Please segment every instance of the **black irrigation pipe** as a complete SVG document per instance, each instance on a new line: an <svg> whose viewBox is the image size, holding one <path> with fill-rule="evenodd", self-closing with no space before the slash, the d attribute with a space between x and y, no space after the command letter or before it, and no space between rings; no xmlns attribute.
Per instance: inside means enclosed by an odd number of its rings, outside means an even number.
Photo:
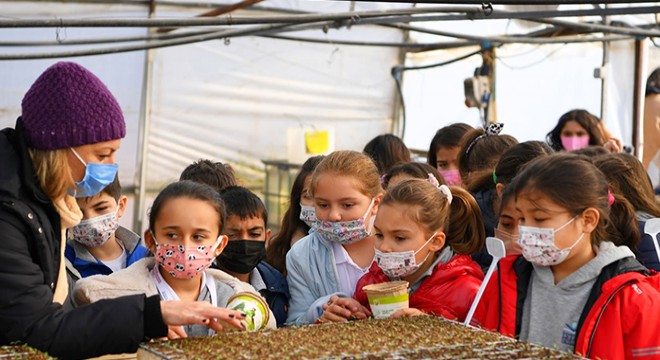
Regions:
<svg viewBox="0 0 660 360"><path fill-rule="evenodd" d="M283 29L291 25L262 25L253 27L246 29L233 29L206 34L190 36L184 38L150 42L143 44L131 45L116 47L110 47L91 49L77 50L61 52L12 54L0 54L0 60L24 60L54 58L73 57L98 55L119 53L143 50L167 47L219 39L228 39L232 37L266 34L274 30Z"/></svg>
<svg viewBox="0 0 660 360"><path fill-rule="evenodd" d="M416 8L380 11L350 12L327 14L304 14L277 16L245 17L235 17L230 15L208 18L203 17L187 18L162 18L116 19L108 18L86 19L0 19L0 28L35 27L171 27L268 24L273 23L302 23L316 21L337 21L370 22L377 20L369 18L383 18L390 17L391 21L399 22L404 21L476 20L509 19L523 19L530 20L540 18L563 17L629 15L660 13L660 6L649 6L630 8L600 8L576 10L538 11L531 11L515 12L500 10L489 12L477 7L438 7ZM463 14L440 15L436 13L461 13ZM434 14L430 16L421 14Z"/></svg>
<svg viewBox="0 0 660 360"><path fill-rule="evenodd" d="M461 34L457 33L440 30L434 30L403 24L396 24L390 26L405 30L419 32L435 35L455 38L478 42L487 42L504 44L509 43L540 44L565 43L603 42L604 41L616 41L630 39L631 36L590 37L580 36L580 35L549 38L522 36L482 36Z"/></svg>
<svg viewBox="0 0 660 360"><path fill-rule="evenodd" d="M432 8L415 8L380 11L348 12L325 14L307 14L249 17L236 17L229 15L217 17L171 18L127 18L66 19L62 18L52 19L0 19L0 28L29 28L52 27L56 28L71 27L179 27L233 25L252 25L282 23L296 24L323 21L352 21L359 22L360 20L375 17L395 16L443 12L476 13L484 10L474 7L434 7Z"/></svg>
<svg viewBox="0 0 660 360"><path fill-rule="evenodd" d="M316 39L283 35L261 35L261 37L291 41L304 42L325 44L334 45L362 46L383 47L392 47L408 49L419 51L424 51L446 49L451 49L469 46L478 46L480 42L466 41L438 42L436 43L406 43L384 42L373 42L353 41L324 39Z"/></svg>
<svg viewBox="0 0 660 360"><path fill-rule="evenodd" d="M525 1L517 0L501 0L496 2L497 4L516 5L557 5L580 4L593 4L593 1L581 0L523 0ZM454 5L461 4L466 5L473 4L480 5L484 3L484 1L478 0L360 0L366 2L377 2L396 3L419 4L449 4ZM649 1L612 0L600 0L598 4L624 4L648 2ZM347 2L352 0L336 0Z"/></svg>
<svg viewBox="0 0 660 360"><path fill-rule="evenodd" d="M590 23L580 23L551 19L533 19L531 21L565 27L591 31L613 33L631 36L656 37L660 37L660 31L637 28L617 26L613 26Z"/></svg>
<svg viewBox="0 0 660 360"><path fill-rule="evenodd" d="M216 33L218 29L212 30L179 33L157 34L145 36L133 36L106 38L88 39L57 40L53 41L0 41L0 47L24 47L47 46L61 46L84 45L106 44L130 42L164 40L180 38L194 35L198 35Z"/></svg>

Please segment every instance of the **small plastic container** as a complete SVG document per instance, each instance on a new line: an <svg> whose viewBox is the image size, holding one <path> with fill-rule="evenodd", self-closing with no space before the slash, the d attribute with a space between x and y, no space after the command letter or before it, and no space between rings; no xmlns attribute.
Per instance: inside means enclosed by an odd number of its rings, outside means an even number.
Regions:
<svg viewBox="0 0 660 360"><path fill-rule="evenodd" d="M269 308L265 301L258 295L247 292L241 292L234 295L228 299L227 308L239 311L246 314L246 320L248 328L247 331L255 331L263 329L267 326L269 320L270 314Z"/></svg>
<svg viewBox="0 0 660 360"><path fill-rule="evenodd" d="M391 281L393 282L388 282L364 286L363 288L368 298L372 313L375 318L386 318L399 309L408 308L409 306L408 281Z"/></svg>

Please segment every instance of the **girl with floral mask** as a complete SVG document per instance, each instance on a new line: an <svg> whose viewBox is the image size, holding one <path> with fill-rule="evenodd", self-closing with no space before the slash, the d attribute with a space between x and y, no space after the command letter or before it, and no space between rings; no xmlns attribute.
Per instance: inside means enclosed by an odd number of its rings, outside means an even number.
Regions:
<svg viewBox="0 0 660 360"><path fill-rule="evenodd" d="M365 307L369 307L367 296L362 289L367 285L403 279L409 283L409 308L398 310L390 316L395 317L429 314L463 322L484 276L478 264L472 260L469 254L482 246L484 239L483 225L477 203L468 192L460 188L440 185L432 175L429 180L413 179L405 180L388 191L381 204L374 224L376 239L376 256L368 274L361 278L356 287L354 298Z"/></svg>
<svg viewBox="0 0 660 360"><path fill-rule="evenodd" d="M630 249L635 247L640 237L633 208L625 198L609 190L606 178L592 163L581 157L570 154L555 154L535 160L518 175L512 184L516 207L521 215L518 240L523 256L507 256L498 263L498 274L492 277L476 312L474 324L521 340L559 349L586 357L619 359L637 357L657 358L660 347L658 304L660 304L660 275L648 270L638 262Z"/></svg>
<svg viewBox="0 0 660 360"><path fill-rule="evenodd" d="M103 277L93 277L82 279L76 284L75 297L79 304L136 293L157 294L165 301L197 301L206 302L219 307L225 307L229 298L236 293L246 291L258 294L251 285L242 282L222 271L208 268L216 257L222 252L227 243L227 237L221 233L225 215L225 209L219 194L209 186L185 180L168 185L156 198L149 214L149 228L144 235L145 240L154 257L141 260L125 270ZM170 338L186 336L213 335L215 331L203 325L191 325L180 327L170 327ZM274 319L269 322L269 327L275 328Z"/></svg>
<svg viewBox="0 0 660 360"><path fill-rule="evenodd" d="M67 268L73 280L88 276L101 274L107 275L125 268L149 254L148 250L139 236L131 231L119 225L119 221L126 208L127 198L121 194L121 187L117 176L114 181L104 188L98 195L76 199L83 215L81 222L70 230L65 252L67 263Z"/></svg>
<svg viewBox="0 0 660 360"><path fill-rule="evenodd" d="M372 231L372 223L382 197L379 173L373 161L365 155L354 151L336 151L325 157L317 167L312 176L311 187L317 221L313 224L315 229L307 236L299 241L287 254L287 277L291 297L287 322L296 325L312 323L318 320L323 314L323 320L342 321L352 318L364 318L370 314L364 307L351 300L358 279L367 272L374 258L374 237Z"/></svg>

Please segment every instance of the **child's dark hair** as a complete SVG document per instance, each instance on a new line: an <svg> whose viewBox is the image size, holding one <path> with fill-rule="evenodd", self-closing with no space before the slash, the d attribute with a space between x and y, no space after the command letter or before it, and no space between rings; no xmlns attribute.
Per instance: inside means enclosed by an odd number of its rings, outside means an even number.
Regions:
<svg viewBox="0 0 660 360"><path fill-rule="evenodd" d="M314 170L324 157L323 155L311 157L304 162L292 185L290 196L289 206L283 216L282 225L279 232L272 237L266 250L266 261L282 273L286 275L286 255L290 249L291 245L291 239L298 229L305 234L309 233L310 227L300 219L301 206L300 205L305 179L311 176Z"/></svg>
<svg viewBox="0 0 660 360"><path fill-rule="evenodd" d="M417 179L428 179L430 173L432 175L437 179L440 184L446 184L445 180L435 167L430 166L429 164L416 162L406 162L393 166L383 177L383 187L387 189L390 180L394 177L401 174L405 174Z"/></svg>
<svg viewBox="0 0 660 360"><path fill-rule="evenodd" d="M170 200L178 198L188 198L196 200L206 201L215 209L219 216L219 234L221 233L226 217L225 207L219 193L214 189L208 185L195 182L188 180L183 180L167 185L157 196L149 212L149 230L153 232L156 221L163 206Z"/></svg>
<svg viewBox="0 0 660 360"><path fill-rule="evenodd" d="M225 206L227 217L232 216L237 216L242 220L253 218L260 218L264 220L264 227L267 227L268 221L268 215L267 210L264 204L258 196L248 189L240 186L229 186L222 190L220 194Z"/></svg>
<svg viewBox="0 0 660 360"><path fill-rule="evenodd" d="M380 206L391 204L419 205L411 208L410 218L425 228L429 237L435 229L442 228L446 235L446 245L449 245L454 252L460 254L471 254L478 251L483 247L485 239L485 231L479 207L472 195L460 187L449 186L453 199L450 204L446 196L434 185L425 180L417 179L406 179L395 186L385 194Z"/></svg>
<svg viewBox="0 0 660 360"><path fill-rule="evenodd" d="M493 179L495 183L509 184L512 180L528 162L538 157L551 154L554 152L547 144L541 141L526 141L512 146L503 153L495 169Z"/></svg>
<svg viewBox="0 0 660 360"><path fill-rule="evenodd" d="M655 200L655 193L650 179L642 163L632 155L623 153L617 153L600 156L593 160L594 164L600 169L607 178L611 189L623 195L631 204L636 211L643 211L655 217L660 217L660 207Z"/></svg>
<svg viewBox="0 0 660 360"><path fill-rule="evenodd" d="M656 68L649 76L647 79L646 85L645 96L648 96L652 94L660 94L660 68Z"/></svg>
<svg viewBox="0 0 660 360"><path fill-rule="evenodd" d="M605 155L609 154L609 152L604 146L594 145L590 145L583 148L576 150L575 150L571 152L577 155L583 155L592 158L603 155Z"/></svg>
<svg viewBox="0 0 660 360"><path fill-rule="evenodd" d="M199 183L205 184L210 186L218 191L220 191L226 187L238 185L234 172L230 165L205 159L201 159L185 168L180 176L180 180L190 180Z"/></svg>
<svg viewBox="0 0 660 360"><path fill-rule="evenodd" d="M595 248L603 241L610 241L618 245L626 245L634 250L639 242L640 235L633 207L624 197L615 191L611 191L615 200L610 207L608 196L609 187L607 179L603 173L585 157L567 153L560 153L539 158L533 161L518 175L513 183L509 185L515 187L515 197L526 197L535 192L543 194L546 198L564 208L573 216L577 216L588 208L596 208L600 214L599 222L591 234L591 243Z"/></svg>
<svg viewBox="0 0 660 360"><path fill-rule="evenodd" d="M102 191L102 193L105 193L109 195L114 198L117 203L120 199L122 194L122 191L119 179L119 175L117 174L112 182L105 187Z"/></svg>
<svg viewBox="0 0 660 360"><path fill-rule="evenodd" d="M470 192L474 193L494 188L495 186L492 175L503 153L518 142L513 136L507 135L486 135L485 129L473 129L464 136L459 155L458 162L459 170L463 183Z"/></svg>
<svg viewBox="0 0 660 360"><path fill-rule="evenodd" d="M575 109L564 114L560 117L556 126L547 134L546 139L548 143L554 150L559 151L564 150L561 140L561 133L565 125L569 121L576 121L580 126L586 130L589 136L589 145L595 145L602 146L606 142L600 122L599 118L585 110L581 109Z"/></svg>
<svg viewBox="0 0 660 360"><path fill-rule="evenodd" d="M397 164L411 161L410 151L402 140L397 136L390 134L383 134L375 137L365 145L363 152L373 160L377 167L378 171L381 175L387 173L391 167Z"/></svg>
<svg viewBox="0 0 660 360"><path fill-rule="evenodd" d="M459 147L463 137L467 132L474 129L470 125L463 123L454 123L438 130L430 143L430 147L427 156L427 163L437 169L437 152L441 147L450 148Z"/></svg>

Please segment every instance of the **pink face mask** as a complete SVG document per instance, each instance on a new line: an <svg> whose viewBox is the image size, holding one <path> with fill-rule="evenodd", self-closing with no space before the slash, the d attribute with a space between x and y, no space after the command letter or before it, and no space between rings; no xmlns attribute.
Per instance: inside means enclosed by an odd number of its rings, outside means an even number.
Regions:
<svg viewBox="0 0 660 360"><path fill-rule="evenodd" d="M447 183L448 185L461 186L462 184L461 177L458 169L453 169L455 170L439 170L440 173L443 177Z"/></svg>
<svg viewBox="0 0 660 360"><path fill-rule="evenodd" d="M561 140L563 148L568 151L573 151L581 149L589 145L589 136L580 136L582 137L573 136L571 137L561 136Z"/></svg>
<svg viewBox="0 0 660 360"><path fill-rule="evenodd" d="M218 240L212 245L186 247L182 245L170 244L159 244L152 232L153 239L156 244L156 252L155 256L156 262L168 272L171 276L181 279L192 279L207 269L215 258L213 254L215 250L222 240L223 236L218 237Z"/></svg>

